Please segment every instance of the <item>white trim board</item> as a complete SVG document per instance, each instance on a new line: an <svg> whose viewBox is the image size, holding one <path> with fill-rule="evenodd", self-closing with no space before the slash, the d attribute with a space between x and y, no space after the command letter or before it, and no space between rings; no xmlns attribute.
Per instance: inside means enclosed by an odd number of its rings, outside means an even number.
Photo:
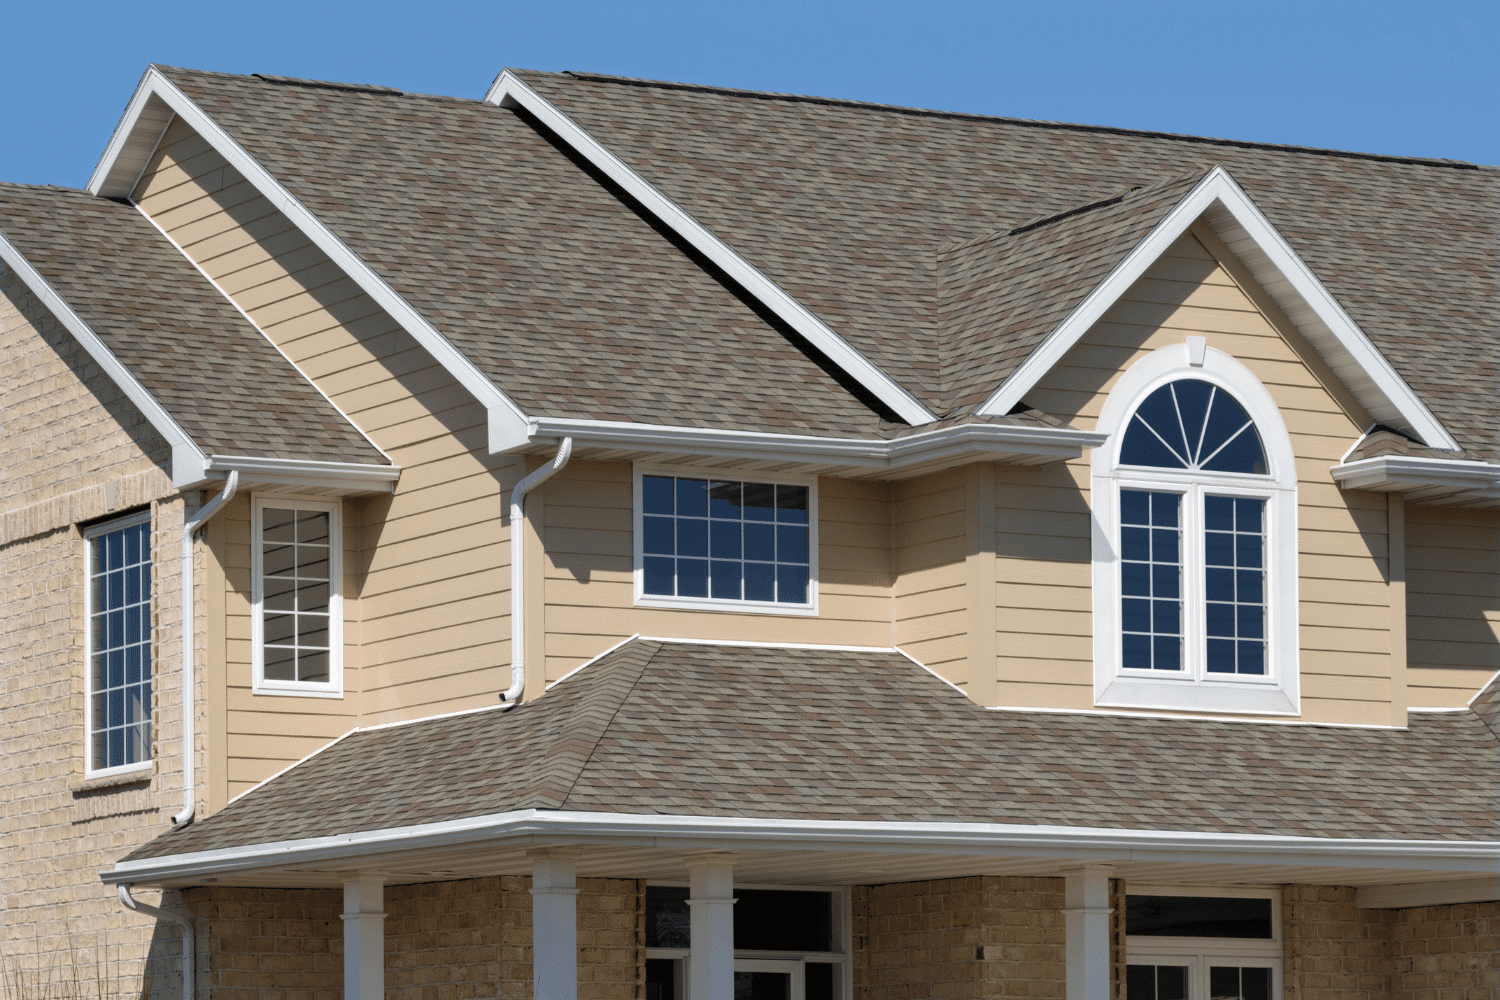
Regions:
<svg viewBox="0 0 1500 1000"><path fill-rule="evenodd" d="M173 488L181 489L205 481L208 457L191 439L184 429L178 424L50 284L4 235L0 232L0 258L15 272L42 304L74 337L90 356L172 447L171 476Z"/></svg>
<svg viewBox="0 0 1500 1000"><path fill-rule="evenodd" d="M1457 443L1227 172L1217 165L1044 340L976 412L991 417L1010 412L1024 397L1197 219L1201 217L1224 241L1375 420L1386 425L1410 430L1429 447L1457 451Z"/></svg>
<svg viewBox="0 0 1500 1000"><path fill-rule="evenodd" d="M1500 875L1486 878L1363 886L1356 888L1355 902L1356 908L1381 909L1392 909L1500 900Z"/></svg>
<svg viewBox="0 0 1500 1000"><path fill-rule="evenodd" d="M1086 860L1253 864L1257 866L1308 865L1359 868L1467 872L1500 870L1500 842L1408 841L975 823L850 821L656 815L526 809L471 818L118 862L99 876L107 884L143 884L359 860L367 863L386 853L471 847L481 851L501 840L544 838L550 843L653 845L664 850L708 849L913 852L962 855L976 853Z"/></svg>
<svg viewBox="0 0 1500 1000"><path fill-rule="evenodd" d="M1333 465L1329 471L1341 488L1400 493L1410 502L1476 506L1500 506L1500 466L1480 461L1437 459L1420 456L1386 455Z"/></svg>
<svg viewBox="0 0 1500 1000"><path fill-rule="evenodd" d="M92 194L120 198L130 197L144 161L136 162L148 131L157 125L147 112L161 102L203 138L365 292L431 354L437 362L487 408L489 449L492 453L510 450L526 442L525 414L455 346L338 237L155 66L148 68L86 189Z"/></svg>
<svg viewBox="0 0 1500 1000"><path fill-rule="evenodd" d="M909 424L920 425L939 419L929 409L781 287L605 147L588 132L507 69L496 80L483 100L500 107L521 107L622 188L661 221L701 253Z"/></svg>

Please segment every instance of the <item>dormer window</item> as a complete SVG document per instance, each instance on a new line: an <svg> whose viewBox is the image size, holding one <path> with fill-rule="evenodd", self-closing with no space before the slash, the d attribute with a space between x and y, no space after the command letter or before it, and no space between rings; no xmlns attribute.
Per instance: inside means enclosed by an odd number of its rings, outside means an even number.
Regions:
<svg viewBox="0 0 1500 1000"><path fill-rule="evenodd" d="M1286 431L1268 393L1252 375L1225 353L1205 350L1198 366L1181 346L1151 354L1130 370L1112 393L1099 423L1113 438L1094 458L1096 700L1097 704L1186 710L1294 714L1297 710L1295 468Z"/></svg>

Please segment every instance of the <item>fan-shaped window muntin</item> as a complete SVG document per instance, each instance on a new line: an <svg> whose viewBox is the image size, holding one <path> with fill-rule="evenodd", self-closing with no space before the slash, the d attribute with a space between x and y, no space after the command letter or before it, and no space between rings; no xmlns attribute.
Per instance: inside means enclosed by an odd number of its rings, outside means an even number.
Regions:
<svg viewBox="0 0 1500 1000"><path fill-rule="evenodd" d="M1265 452L1258 431L1244 407L1229 392L1212 383L1197 379L1180 379L1161 386L1143 400L1129 419L1121 446L1119 460L1122 465L1220 473L1264 475L1268 472Z"/></svg>

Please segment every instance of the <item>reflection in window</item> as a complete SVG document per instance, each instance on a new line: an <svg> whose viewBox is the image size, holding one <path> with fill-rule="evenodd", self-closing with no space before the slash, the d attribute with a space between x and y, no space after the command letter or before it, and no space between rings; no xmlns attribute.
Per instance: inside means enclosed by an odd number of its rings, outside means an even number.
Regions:
<svg viewBox="0 0 1500 1000"><path fill-rule="evenodd" d="M1207 382L1192 379L1175 381L1154 391L1142 402L1127 427L1119 461L1126 465L1263 475L1267 472L1264 451L1257 430L1244 408L1228 393Z"/></svg>
<svg viewBox="0 0 1500 1000"><path fill-rule="evenodd" d="M642 477L642 515L643 593L653 595L795 604L809 604L810 555L809 488L805 486L648 475Z"/></svg>
<svg viewBox="0 0 1500 1000"><path fill-rule="evenodd" d="M327 511L277 508L270 505L262 508L261 560L262 574L263 675L266 680L327 683L330 678L330 515Z"/></svg>
<svg viewBox="0 0 1500 1000"><path fill-rule="evenodd" d="M1188 1000L1188 966L1128 964L1127 968L1126 987L1126 1000Z"/></svg>
<svg viewBox="0 0 1500 1000"><path fill-rule="evenodd" d="M1271 1000L1271 969L1262 967L1210 966L1209 1000Z"/></svg>

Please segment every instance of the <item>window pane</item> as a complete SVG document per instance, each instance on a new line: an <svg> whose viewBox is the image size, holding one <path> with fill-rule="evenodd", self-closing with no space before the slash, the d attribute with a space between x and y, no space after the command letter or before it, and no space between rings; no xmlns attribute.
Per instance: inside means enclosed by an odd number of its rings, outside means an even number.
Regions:
<svg viewBox="0 0 1500 1000"><path fill-rule="evenodd" d="M712 597L716 598L738 600L741 596L741 583L743 564L738 561L727 561L713 560L710 565Z"/></svg>
<svg viewBox="0 0 1500 1000"><path fill-rule="evenodd" d="M708 553L708 520L696 518L678 518L676 522L677 533L676 537L677 553L680 556L706 557Z"/></svg>
<svg viewBox="0 0 1500 1000"><path fill-rule="evenodd" d="M777 602L802 604L807 602L808 570L806 566L788 565L780 565L777 569Z"/></svg>
<svg viewBox="0 0 1500 1000"><path fill-rule="evenodd" d="M295 665L295 651L288 647L267 646L264 650L263 672L266 680L290 681L296 680Z"/></svg>
<svg viewBox="0 0 1500 1000"><path fill-rule="evenodd" d="M808 563L808 527L797 525L777 525L777 561L785 563L789 562L803 564Z"/></svg>
<svg viewBox="0 0 1500 1000"><path fill-rule="evenodd" d="M1264 572L1264 500L1256 498L1209 496L1205 498L1205 525L1207 670L1212 673L1254 675L1265 674L1264 642L1265 634Z"/></svg>
<svg viewBox="0 0 1500 1000"><path fill-rule="evenodd" d="M1131 964L1127 966L1126 987L1126 1000L1187 1000L1188 967L1171 965L1145 965Z"/></svg>
<svg viewBox="0 0 1500 1000"><path fill-rule="evenodd" d="M713 482L709 489L709 517L741 521L741 496L743 484L738 482Z"/></svg>
<svg viewBox="0 0 1500 1000"><path fill-rule="evenodd" d="M643 511L647 514L673 515L674 511L673 506L673 480L669 477L643 476L642 483Z"/></svg>
<svg viewBox="0 0 1500 1000"><path fill-rule="evenodd" d="M707 517L707 481L680 478L675 481L676 514L680 517Z"/></svg>
<svg viewBox="0 0 1500 1000"><path fill-rule="evenodd" d="M744 596L746 600L771 602L775 600L775 565L764 563L746 563L744 571Z"/></svg>
<svg viewBox="0 0 1500 1000"><path fill-rule="evenodd" d="M326 683L329 679L328 659L329 655L327 651L314 651L302 650L298 652L297 665L297 674L298 680L306 682L321 682Z"/></svg>
<svg viewBox="0 0 1500 1000"><path fill-rule="evenodd" d="M1227 938L1271 939L1271 899L1259 898L1192 896L1153 896L1132 894L1127 897L1126 923L1128 935Z"/></svg>
<svg viewBox="0 0 1500 1000"><path fill-rule="evenodd" d="M313 543L326 546L329 542L329 516L326 512L316 511L298 511L296 535L298 543Z"/></svg>
<svg viewBox="0 0 1500 1000"><path fill-rule="evenodd" d="M674 595L674 559L648 556L643 559L643 589L646 594Z"/></svg>
<svg viewBox="0 0 1500 1000"><path fill-rule="evenodd" d="M735 894L738 900L734 907L734 945L735 949L798 952L829 952L834 950L832 931L832 894L827 892L779 890L736 889Z"/></svg>
<svg viewBox="0 0 1500 1000"><path fill-rule="evenodd" d="M746 520L767 521L774 521L775 497L775 486L767 484L745 483L744 488L744 516Z"/></svg>
<svg viewBox="0 0 1500 1000"><path fill-rule="evenodd" d="M1179 513L1181 498L1178 494L1133 490L1121 490L1121 564L1122 664L1128 669L1181 670L1180 538Z"/></svg>
<svg viewBox="0 0 1500 1000"><path fill-rule="evenodd" d="M149 524L136 524L94 534L89 541L88 611L90 632L90 683L93 693L88 713L89 765L94 769L117 767L149 760L151 633Z"/></svg>
<svg viewBox="0 0 1500 1000"><path fill-rule="evenodd" d="M676 948L690 948L690 914L687 902L690 891L685 887L647 886L645 908L645 947Z"/></svg>
<svg viewBox="0 0 1500 1000"><path fill-rule="evenodd" d="M643 519L643 551L648 554L669 555L674 554L674 530L672 518L648 516Z"/></svg>
<svg viewBox="0 0 1500 1000"><path fill-rule="evenodd" d="M677 559L677 583L679 596L696 597L708 597L708 563L706 559Z"/></svg>
<svg viewBox="0 0 1500 1000"><path fill-rule="evenodd" d="M741 521L710 521L710 553L717 559L738 559L742 558L741 533Z"/></svg>
<svg viewBox="0 0 1500 1000"><path fill-rule="evenodd" d="M784 523L808 524L808 487L798 486L777 485L776 490L777 521Z"/></svg>

